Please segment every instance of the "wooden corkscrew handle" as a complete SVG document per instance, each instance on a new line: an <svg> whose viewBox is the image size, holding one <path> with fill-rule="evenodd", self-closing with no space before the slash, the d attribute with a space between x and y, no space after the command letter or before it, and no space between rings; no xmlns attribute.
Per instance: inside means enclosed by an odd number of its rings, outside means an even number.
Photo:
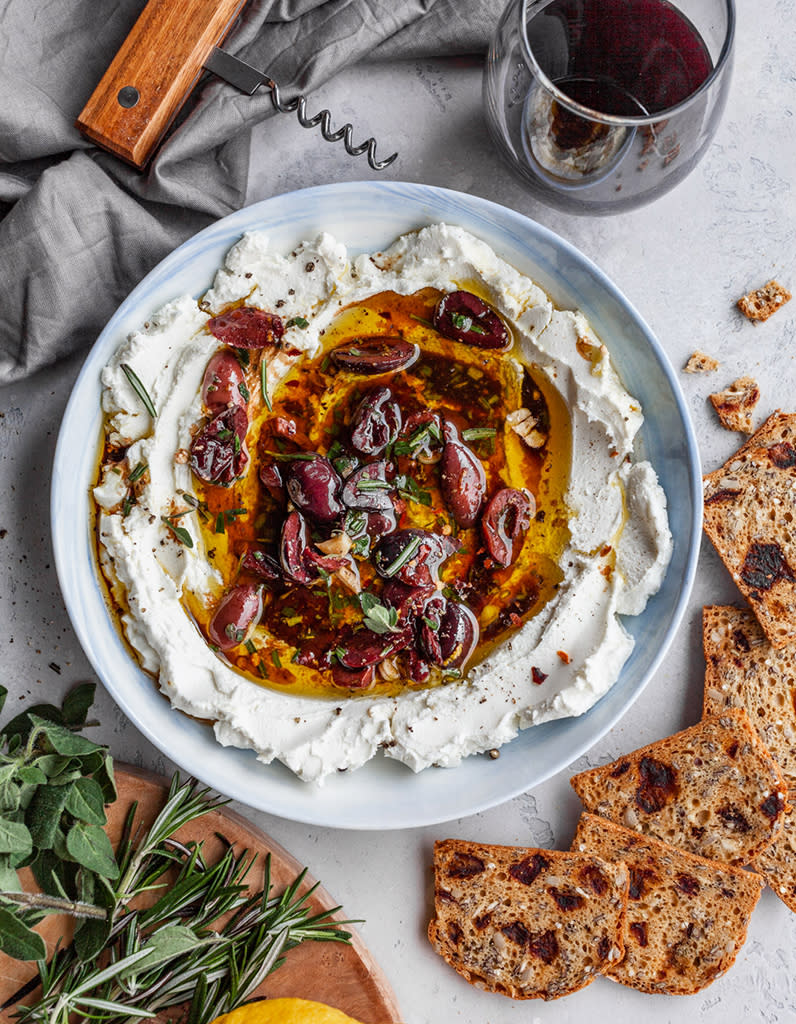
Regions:
<svg viewBox="0 0 796 1024"><path fill-rule="evenodd" d="M203 63L228 32L246 0L150 0L76 121L77 127L98 145L138 168L146 164L201 74Z"/></svg>

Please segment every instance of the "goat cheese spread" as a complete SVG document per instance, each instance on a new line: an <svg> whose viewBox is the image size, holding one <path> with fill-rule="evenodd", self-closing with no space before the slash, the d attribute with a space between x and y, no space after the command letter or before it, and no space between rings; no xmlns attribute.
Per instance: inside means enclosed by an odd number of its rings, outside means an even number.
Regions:
<svg viewBox="0 0 796 1024"><path fill-rule="evenodd" d="M177 297L126 339L102 374L105 445L95 496L100 564L126 639L175 709L212 722L219 743L254 750L264 764L276 758L307 782L362 765L380 751L418 771L499 747L527 726L587 711L615 682L634 645L619 616L639 614L662 583L672 549L664 494L650 463L633 459L633 440L643 421L640 405L626 392L603 345L580 313L556 309L543 291L473 235L442 223L403 236L383 252L354 256L327 233L285 255L271 250L266 231L248 232L230 251L202 299ZM305 370L321 387L334 374L323 408L331 443L322 447L318 424L291 413L290 395L312 396ZM444 404L458 396L472 404L449 415ZM327 632L309 618L328 604ZM303 686L302 673L327 687ZM338 622L337 638L320 642ZM536 542L542 554L525 557Z"/></svg>

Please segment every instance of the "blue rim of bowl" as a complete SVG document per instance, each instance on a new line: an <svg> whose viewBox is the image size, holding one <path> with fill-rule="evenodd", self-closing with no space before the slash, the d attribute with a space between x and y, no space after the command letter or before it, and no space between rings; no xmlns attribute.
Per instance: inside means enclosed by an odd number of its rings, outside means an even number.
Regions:
<svg viewBox="0 0 796 1024"><path fill-rule="evenodd" d="M552 778L598 742L637 700L661 664L684 615L695 576L702 529L702 481L696 437L675 372L655 336L635 308L599 267L569 242L524 215L486 199L418 183L361 181L318 186L272 197L232 213L193 236L162 260L133 290L117 310L93 346L74 385L64 413L55 451L51 497L51 523L56 570L67 611L83 650L111 696L141 733L174 763L210 787L253 808L306 824L366 831L413 828L437 824L483 811L505 802ZM431 807L421 801L393 820L369 817L369 809L346 805L341 821L324 812L324 789L296 781L286 812L283 802L246 789L247 776L220 788L215 770L216 760L226 768L226 757L253 754L218 744L209 726L172 709L160 694L155 680L138 667L117 633L116 641L147 685L161 699L166 714L193 723L183 731L195 734L194 725L208 729L208 756L216 746L221 758L209 756L211 764L187 751L166 749L153 723L143 718L133 698L114 683L113 673L96 653L89 627L77 613L81 599L80 587L70 570L70 556L75 550L75 530L82 530L92 547L90 570L112 629L116 632L102 590L90 530L90 480L84 493L85 519L67 526L59 512L70 489L82 486L81 480L63 474L60 468L68 463L68 432L74 420L85 424L86 413L81 401L84 389L99 391L99 350L131 309L144 316L154 309L138 310L139 296L168 275L191 249L201 252L203 241L214 238L228 246L255 223L267 228L269 214L287 203L303 208L316 201L359 201L364 195L388 204L391 200L412 209L418 227L443 219L433 211L436 204L460 208L463 219L479 220L485 230L512 231L518 246L529 249L528 235L566 257L579 273L588 275L615 308L625 314L641 334L669 386L684 433L691 516L688 533L674 542L685 546L679 592L656 652L624 703L607 715L599 710L622 682L622 678L584 715L522 730L506 747L512 747L537 730L566 726L600 714L602 720L597 728L553 764L542 766L530 780L527 776L483 797L472 796L462 804L447 798ZM407 789L422 785L422 776L432 771L446 778L476 759L469 756L459 768L428 769L416 776L403 765L394 766L407 774ZM254 769L267 789L268 771L290 772L276 762L268 766L257 763ZM542 282L555 300L555 273L550 281ZM373 760L353 774L358 778L374 764ZM192 294L199 295L211 284L208 280ZM340 781L345 785L356 782L353 778ZM478 227L466 228L477 235ZM95 443L99 453L99 431ZM124 338L115 334L117 344Z"/></svg>

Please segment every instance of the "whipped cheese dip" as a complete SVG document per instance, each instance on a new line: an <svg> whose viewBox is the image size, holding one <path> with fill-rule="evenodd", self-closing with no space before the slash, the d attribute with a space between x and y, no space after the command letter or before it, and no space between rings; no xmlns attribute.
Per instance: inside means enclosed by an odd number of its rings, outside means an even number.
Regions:
<svg viewBox="0 0 796 1024"><path fill-rule="evenodd" d="M101 376L108 443L126 451L123 464L105 463L94 491L100 561L128 643L176 709L211 722L219 743L253 750L264 764L279 759L304 781L320 781L330 773L360 767L380 751L418 771L432 765L454 767L463 757L502 746L524 728L553 719L584 714L615 682L634 645L619 616L639 614L661 585L672 551L665 496L652 466L633 457L634 439L644 419L638 403L624 389L606 349L580 313L556 309L542 289L503 260L483 242L460 228L438 224L401 237L385 252L354 256L326 233L285 255L271 250L266 231L248 232L230 251L211 288L198 301L186 296L167 304L125 340ZM427 689L408 689L395 696L307 697L257 684L212 649L185 609L183 592L216 600L224 585L209 556L195 515L179 519L191 542L189 547L167 523L181 493L194 490L187 452L203 413L200 394L205 367L220 343L207 329L207 320L241 302L280 314L287 327L279 350L268 366L268 389L272 394L297 358L319 352L325 332L341 308L383 291L409 295L429 287L447 291L473 286L510 326L517 343L509 358L540 368L564 399L571 421L571 469L565 497L570 537L560 563L563 579L547 604L459 679ZM138 464L148 468L133 504L125 503L129 475ZM129 369L143 385L157 412L153 421L131 382Z"/></svg>

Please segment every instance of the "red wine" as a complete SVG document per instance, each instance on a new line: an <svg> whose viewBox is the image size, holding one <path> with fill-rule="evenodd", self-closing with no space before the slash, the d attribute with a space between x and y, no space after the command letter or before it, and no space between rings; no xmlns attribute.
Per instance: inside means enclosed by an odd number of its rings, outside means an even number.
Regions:
<svg viewBox="0 0 796 1024"><path fill-rule="evenodd" d="M691 22L666 0L553 0L528 24L528 36L531 49L545 74L570 98L600 113L635 116L659 113L680 103L694 93L710 74L713 66L707 47Z"/></svg>

